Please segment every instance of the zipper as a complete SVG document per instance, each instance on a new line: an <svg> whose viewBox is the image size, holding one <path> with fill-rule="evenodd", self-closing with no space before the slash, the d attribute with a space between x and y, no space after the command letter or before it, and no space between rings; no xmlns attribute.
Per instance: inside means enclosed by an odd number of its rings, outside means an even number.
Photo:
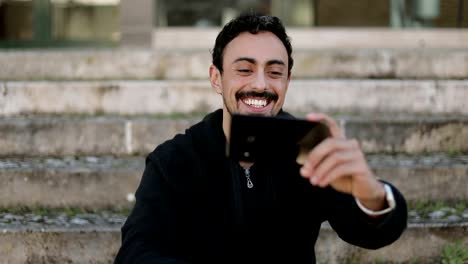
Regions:
<svg viewBox="0 0 468 264"><path fill-rule="evenodd" d="M233 190L234 216L234 220L237 225L241 225L243 222L243 210L241 184L240 178L241 176L241 170L239 169L240 165L236 162L232 161L229 161L229 165L231 173L232 182Z"/></svg>
<svg viewBox="0 0 468 264"><path fill-rule="evenodd" d="M250 189L254 187L253 183L250 177L251 177L250 170L250 168L245 168L247 169L244 169L245 176L247 180L247 187Z"/></svg>
<svg viewBox="0 0 468 264"><path fill-rule="evenodd" d="M232 179L233 193L234 218L235 223L239 226L244 223L244 214L242 193L241 180L242 174L242 170L244 171L244 175L247 180L247 186L249 189L253 188L253 183L250 178L251 174L250 169L243 169L238 162L230 160L229 165L230 170Z"/></svg>

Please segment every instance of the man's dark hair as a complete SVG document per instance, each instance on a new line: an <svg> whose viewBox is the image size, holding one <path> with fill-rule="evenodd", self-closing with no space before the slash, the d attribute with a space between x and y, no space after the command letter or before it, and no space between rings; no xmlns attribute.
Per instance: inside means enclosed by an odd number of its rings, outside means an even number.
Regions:
<svg viewBox="0 0 468 264"><path fill-rule="evenodd" d="M232 20L226 24L218 35L216 39L212 54L212 62L222 74L223 70L222 66L223 60L224 50L228 43L238 36L240 33L249 32L252 34L256 34L260 32L271 32L279 38L285 47L288 55L288 72L290 73L293 65L292 48L289 37L286 33L286 31L280 19L274 16L266 16L251 13L247 14L243 14Z"/></svg>

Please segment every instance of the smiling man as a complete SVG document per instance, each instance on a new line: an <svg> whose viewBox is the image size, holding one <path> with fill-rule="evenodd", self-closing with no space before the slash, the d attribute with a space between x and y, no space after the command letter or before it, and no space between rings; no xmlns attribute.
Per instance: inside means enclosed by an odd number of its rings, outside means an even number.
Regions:
<svg viewBox="0 0 468 264"><path fill-rule="evenodd" d="M308 153L303 165L296 164L296 158L286 153L279 153L253 163L240 163L226 157L225 148L230 136L231 115L237 113L294 118L282 109L291 76L293 63L291 45L281 21L274 16L241 15L223 27L217 38L213 51L213 63L209 70L211 85L223 99L223 108L207 115L202 121L157 147L146 159L146 167L136 194L136 203L122 230L122 245L116 258L115 263L315 263L314 247L322 223L327 221L343 240L360 247L375 249L391 244L399 237L406 227L407 212L405 199L398 190L389 183L377 180L367 164L365 157L356 140L344 138L336 122L324 113L311 113L306 117L311 121L325 122L333 135Z"/></svg>

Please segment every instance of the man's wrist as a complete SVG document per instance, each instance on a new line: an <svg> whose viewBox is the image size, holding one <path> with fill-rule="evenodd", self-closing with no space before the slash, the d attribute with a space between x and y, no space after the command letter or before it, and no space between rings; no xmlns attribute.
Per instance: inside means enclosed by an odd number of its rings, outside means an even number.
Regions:
<svg viewBox="0 0 468 264"><path fill-rule="evenodd" d="M378 211L372 210L366 207L360 202L358 198L355 198L356 203L361 210L368 215L373 216L378 216L389 213L390 212L395 209L396 205L392 189L389 185L384 183L385 198L387 206L387 208Z"/></svg>

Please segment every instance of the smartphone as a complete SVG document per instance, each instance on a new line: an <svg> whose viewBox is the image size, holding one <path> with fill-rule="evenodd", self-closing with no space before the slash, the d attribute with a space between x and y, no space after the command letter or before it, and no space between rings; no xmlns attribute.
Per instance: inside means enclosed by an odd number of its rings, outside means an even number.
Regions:
<svg viewBox="0 0 468 264"><path fill-rule="evenodd" d="M278 156L285 153L296 155L296 160L298 164L303 164L306 154L323 140L330 136L329 128L323 123L319 122L313 122L302 119L296 119L284 117L275 117L252 115L233 114L232 119L230 135L230 141L227 146L226 151L227 156L237 161L254 162L259 159L266 159Z"/></svg>

